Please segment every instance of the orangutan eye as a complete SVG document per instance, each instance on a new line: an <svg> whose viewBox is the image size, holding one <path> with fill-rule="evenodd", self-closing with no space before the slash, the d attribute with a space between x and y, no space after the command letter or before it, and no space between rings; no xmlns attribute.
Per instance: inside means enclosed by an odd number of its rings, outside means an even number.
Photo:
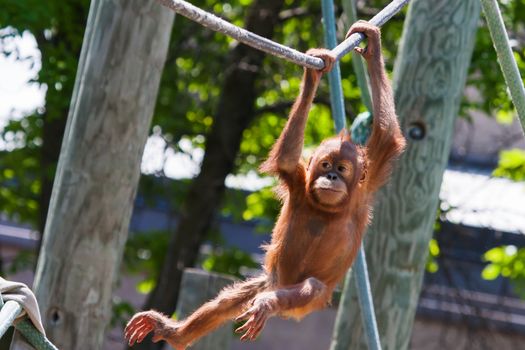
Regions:
<svg viewBox="0 0 525 350"><path fill-rule="evenodd" d="M329 162L328 161L325 161L321 162L321 165L323 169L329 169L331 167Z"/></svg>
<svg viewBox="0 0 525 350"><path fill-rule="evenodd" d="M341 165L339 165L337 169L338 171L342 173L346 172L347 168L345 166Z"/></svg>

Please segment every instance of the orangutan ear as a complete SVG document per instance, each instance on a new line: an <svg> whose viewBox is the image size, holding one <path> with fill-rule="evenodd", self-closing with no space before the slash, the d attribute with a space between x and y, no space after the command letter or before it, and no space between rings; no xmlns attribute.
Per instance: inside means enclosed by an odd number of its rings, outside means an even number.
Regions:
<svg viewBox="0 0 525 350"><path fill-rule="evenodd" d="M364 183L367 179L368 175L368 160L365 160L362 165L362 168L361 177L359 181L360 184Z"/></svg>
<svg viewBox="0 0 525 350"><path fill-rule="evenodd" d="M343 128L339 133L339 135L341 142L347 141L345 142L351 142L351 136L349 132L346 128Z"/></svg>

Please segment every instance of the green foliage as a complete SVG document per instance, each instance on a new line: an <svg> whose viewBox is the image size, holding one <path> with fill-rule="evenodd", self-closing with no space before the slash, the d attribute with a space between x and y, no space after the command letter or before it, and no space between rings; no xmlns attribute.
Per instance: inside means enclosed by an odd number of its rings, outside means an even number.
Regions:
<svg viewBox="0 0 525 350"><path fill-rule="evenodd" d="M168 233L163 231L156 231L130 235L125 247L123 261L123 266L128 273L144 275L144 279L137 285L137 291L144 294L148 293L153 289L155 281L163 263L169 238Z"/></svg>
<svg viewBox="0 0 525 350"><path fill-rule="evenodd" d="M515 181L525 181L525 151L520 149L513 149L511 150L505 150L500 153L499 162L497 168L493 172L493 176L502 177L508 178Z"/></svg>
<svg viewBox="0 0 525 350"><path fill-rule="evenodd" d="M515 291L521 298L525 298L525 248L516 248L514 245L496 247L484 253L484 259L489 263L482 272L482 277L488 280L492 280L500 276L510 279ZM514 181L525 181L525 151L518 149L501 151L497 168L493 172L493 176L508 178Z"/></svg>
<svg viewBox="0 0 525 350"><path fill-rule="evenodd" d="M113 297L112 302L112 313L110 323L110 327L124 327L131 317L136 311L134 307L127 301L121 299L117 297Z"/></svg>
<svg viewBox="0 0 525 350"><path fill-rule="evenodd" d="M159 205L159 203L165 205L174 212L181 207L188 190L191 180L187 179L179 180L173 180L165 177L155 176L142 176L139 185L139 190L140 198L144 201L143 205L147 207L154 207Z"/></svg>
<svg viewBox="0 0 525 350"><path fill-rule="evenodd" d="M515 114L513 107L497 58L488 29L483 20L483 24L478 30L468 78L467 85L474 86L480 93L482 97L473 101L464 101L462 108L471 108L480 109L491 115L494 111L500 121L507 122L510 116ZM498 3L510 38L521 75L525 77L525 42L521 37L525 20L525 4L521 1L504 1Z"/></svg>
<svg viewBox="0 0 525 350"><path fill-rule="evenodd" d="M0 140L6 142L10 145L7 151L0 151L0 169L8 169L8 173L0 172L0 188L4 189L0 194L0 211L18 220L37 226L40 215L40 193L43 179L51 182L56 164L42 161L50 157L54 159L57 155L41 150L49 141L62 138L62 129L66 117L75 77L89 3L89 0L75 0L66 2L25 0L24 1L4 0L0 13L0 37L0 54L14 57L18 60L30 62L33 66L41 60L41 68L33 82L47 87L45 107L37 110L20 120L12 120L0 133ZM11 45L4 45L24 31L34 34L42 57L25 57ZM62 124L62 127L52 128L55 124ZM43 130L48 126L45 134ZM15 180L9 177L11 174Z"/></svg>
<svg viewBox="0 0 525 350"><path fill-rule="evenodd" d="M440 254L440 250L439 243L436 238L432 238L429 242L429 253L427 258L426 267L426 271L430 273L434 273L438 271L439 265L437 259ZM433 225L434 237L438 235L442 228L442 224L446 219L446 213L455 208L455 207L450 205L449 203L445 202L440 199L440 201L436 213L436 218Z"/></svg>
<svg viewBox="0 0 525 350"><path fill-rule="evenodd" d="M496 112L496 119L500 124L507 125L511 125L514 120L514 110L502 109L497 111Z"/></svg>
<svg viewBox="0 0 525 350"><path fill-rule="evenodd" d="M0 173L0 211L19 221L36 225L39 212L38 199L40 192L40 182L35 174L39 171L39 162L35 155L32 156L28 154L27 149L17 149L9 152L0 151L0 169L4 169ZM5 128L3 133L9 135Z"/></svg>
<svg viewBox="0 0 525 350"><path fill-rule="evenodd" d="M252 220L256 218L261 219L257 228L258 232L270 232L280 209L280 205L272 187L267 187L252 193L246 198L246 208L242 214L242 218L247 221Z"/></svg>
<svg viewBox="0 0 525 350"><path fill-rule="evenodd" d="M246 198L249 194L248 192L235 189L231 189L227 188L225 192L221 213L225 217L231 217L234 221L239 222L243 220L242 214L246 208Z"/></svg>
<svg viewBox="0 0 525 350"><path fill-rule="evenodd" d="M247 207L242 216L244 220L248 221L253 219L257 217L274 217L278 212L278 203L274 203L274 205L270 206L266 205L266 204L275 200L275 195L271 187L267 187L255 192L251 193L246 199Z"/></svg>
<svg viewBox="0 0 525 350"><path fill-rule="evenodd" d="M525 248L518 248L511 245L509 246L502 246L491 249L484 254L484 260L488 262L488 263L482 272L482 277L487 280L493 280L501 276L507 278L509 278L514 288L514 292L518 294L521 298L525 298Z"/></svg>
<svg viewBox="0 0 525 350"><path fill-rule="evenodd" d="M178 17L174 24L169 51L162 78L153 125L159 125L163 135L173 149L180 150L177 144L183 137L187 137L195 142L196 146L200 147L204 145L202 136L208 132L213 122L213 113L218 100L225 67L232 42L224 35L216 33L182 17ZM208 0L192 1L195 5L219 15L227 20L241 25L247 7L252 1L235 1L227 3L219 3Z"/></svg>
<svg viewBox="0 0 525 350"><path fill-rule="evenodd" d="M429 256L427 260L426 266L426 270L431 273L434 273L438 271L439 267L439 266L436 260L440 253L440 249L438 243L436 239L431 239L429 243Z"/></svg>
<svg viewBox="0 0 525 350"><path fill-rule="evenodd" d="M136 286L138 293L147 294L155 287L155 283L163 263L166 254L170 233L166 231L146 231L148 232L131 233L126 243L123 258L123 267L127 273L143 276ZM183 200L187 192L189 180L172 181L166 178L161 178L154 176L142 176L139 185L139 189L140 198L142 202L139 206L143 206L153 208L160 206L166 207L175 214L175 208L180 208Z"/></svg>
<svg viewBox="0 0 525 350"><path fill-rule="evenodd" d="M42 132L43 126L54 119L65 118L73 85L89 2L85 0L74 0L66 3L53 1L43 2L5 0L0 15L0 27L10 27L0 35L0 41L7 40L27 30L35 35L42 57L42 68L34 81L47 86L45 108L7 126L0 136L4 140L18 139L16 149L0 153L0 168L8 171L0 173L0 187L8 188L0 193L0 210L27 222L36 223L38 215L42 176L53 176L54 165L42 170L40 154L45 137ZM175 23L167 62L161 85L154 121L171 147L180 152L177 141L188 136L197 147L204 147L205 136L213 123L213 113L220 94L220 87L228 54L233 44L232 40L181 17ZM297 93L302 68L273 57L266 57L259 84L260 96L257 102L258 111L271 110L260 114L245 133L237 163L239 173L245 173L256 168L282 127L291 102ZM497 110L500 117L508 117L511 106L497 62L488 31L483 26L479 32L468 83L477 87L485 97L482 102L470 103L487 111ZM304 51L310 47L323 46L322 31L311 29L319 25L321 14L319 1L308 0L302 2L286 1L286 11L300 6L307 11L305 15L283 17L275 35L275 40ZM208 0L193 1L196 6L213 12L238 25L242 25L250 0L236 0L225 4ZM351 55L342 60L343 90L351 118L365 109L359 99L360 94L349 63ZM403 16L397 16L383 27L383 43L387 67L392 67L402 29ZM332 131L327 103L322 103L313 110L313 119L318 115L320 119L312 122L307 132L307 144L313 145ZM511 1L500 4L507 25L514 39L525 18L522 1ZM520 68L524 72L525 65L522 40L515 40L515 50ZM389 0L377 0L366 3L369 9L382 9ZM320 98L327 101L328 93L325 81L320 90ZM7 45L1 45L4 55L17 55L17 52L7 51ZM22 60L38 61L37 57L18 57ZM345 34L341 30L339 39Z"/></svg>

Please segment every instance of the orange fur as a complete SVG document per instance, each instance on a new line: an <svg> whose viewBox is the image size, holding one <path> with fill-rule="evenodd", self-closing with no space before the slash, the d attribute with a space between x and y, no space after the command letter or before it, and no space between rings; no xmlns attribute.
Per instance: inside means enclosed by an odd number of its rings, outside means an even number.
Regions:
<svg viewBox="0 0 525 350"><path fill-rule="evenodd" d="M261 166L262 171L277 175L281 181L279 193L283 203L281 211L273 231L271 243L265 247L264 275L223 290L217 298L203 305L185 320L177 323L152 310L135 315L126 328L126 337L131 343L142 341L149 332L154 331L154 341L165 340L177 350L182 350L194 341L232 318L247 322L236 330L245 334L240 339L254 339L261 331L267 319L272 315L299 318L313 311L324 307L329 303L334 288L341 280L354 260L371 216L373 195L387 180L392 169L392 162L403 150L405 142L396 119L391 88L385 72L381 55L379 30L367 23L359 22L350 29L349 35L356 31L364 32L369 39L369 47L364 55L368 62L373 99L374 125L370 140L365 147L354 144L346 130L335 137L324 141L313 154L308 166L301 159L306 121L322 72L306 69L301 86L301 91L292 108L288 122L272 149L268 158ZM309 54L322 58L326 65L325 71L330 69L334 61L329 51L315 48Z"/></svg>

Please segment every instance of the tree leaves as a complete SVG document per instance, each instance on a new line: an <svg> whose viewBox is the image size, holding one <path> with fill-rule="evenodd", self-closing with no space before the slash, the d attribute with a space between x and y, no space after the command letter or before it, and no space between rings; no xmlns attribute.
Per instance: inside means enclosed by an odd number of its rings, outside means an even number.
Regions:
<svg viewBox="0 0 525 350"><path fill-rule="evenodd" d="M525 248L518 248L512 245L507 246L502 246L491 249L484 254L484 260L490 263L482 270L482 277L487 280L493 280L501 276L504 277L509 278L514 288L514 291L521 296L520 297L525 298Z"/></svg>
<svg viewBox="0 0 525 350"><path fill-rule="evenodd" d="M497 168L493 171L493 175L499 177L503 177L508 178L515 181L525 181L525 151L520 149L513 149L509 150L505 150L500 153L499 162Z"/></svg>

